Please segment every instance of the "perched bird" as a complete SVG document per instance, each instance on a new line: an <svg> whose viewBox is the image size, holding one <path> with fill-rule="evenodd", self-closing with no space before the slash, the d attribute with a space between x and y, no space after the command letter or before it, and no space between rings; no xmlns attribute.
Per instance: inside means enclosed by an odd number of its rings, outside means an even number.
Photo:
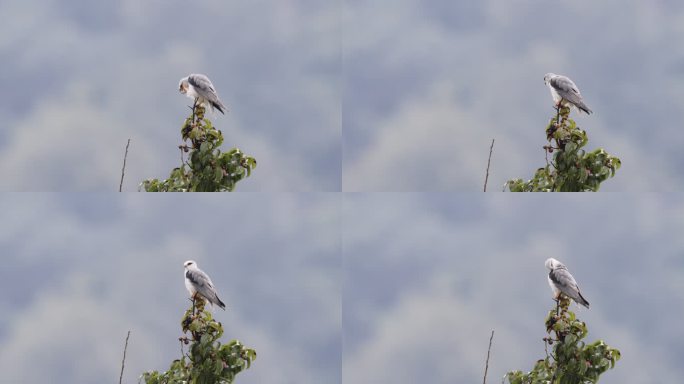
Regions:
<svg viewBox="0 0 684 384"><path fill-rule="evenodd" d="M589 308L589 302L583 297L575 280L568 270L566 266L554 258L550 258L546 260L545 265L550 271L548 277L548 281L554 295L554 299L558 299L561 293L572 299L579 304Z"/></svg>
<svg viewBox="0 0 684 384"><path fill-rule="evenodd" d="M217 109L224 115L226 108L219 98L217 93L211 81L206 75L200 74L191 74L179 81L179 92L195 100L195 105L203 105L212 109L211 110Z"/></svg>
<svg viewBox="0 0 684 384"><path fill-rule="evenodd" d="M580 111L591 114L592 110L585 104L579 90L572 80L565 76L553 74L554 73L547 73L544 77L544 81L549 88L556 105L567 104L574 106Z"/></svg>
<svg viewBox="0 0 684 384"><path fill-rule="evenodd" d="M192 260L184 262L185 274L184 272L185 280L185 284L187 289L193 298L199 296L211 304L216 305L225 310L225 305L219 298L211 280L207 274L198 268L196 262Z"/></svg>

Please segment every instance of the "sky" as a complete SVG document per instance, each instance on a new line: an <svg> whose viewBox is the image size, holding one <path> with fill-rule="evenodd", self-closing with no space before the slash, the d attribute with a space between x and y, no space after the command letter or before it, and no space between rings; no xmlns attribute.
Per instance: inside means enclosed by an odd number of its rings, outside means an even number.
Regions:
<svg viewBox="0 0 684 384"><path fill-rule="evenodd" d="M0 26L0 57L4 63L0 78L4 90L0 95L0 191L118 191L125 145L130 137L124 191L136 191L143 179L166 178L180 163L180 129L193 101L178 93L178 81L192 72L209 75L229 113L211 116L214 125L224 133L224 150L237 146L259 163L252 177L239 183L239 191L337 191L341 189L341 14L339 1L265 0L230 2L215 0L184 1L180 0L124 1L109 2L41 0L1 0L0 13L5 21Z"/></svg>
<svg viewBox="0 0 684 384"><path fill-rule="evenodd" d="M126 335L130 329L123 383L137 383L141 372L153 370L165 371L181 354L178 338L182 336L180 321L190 305L183 275L183 262L192 258L212 279L227 310L216 309L213 316L224 325L223 343L235 338L258 352L251 369L238 374L238 383L341 383L341 275L340 196L332 194L272 195L257 194L215 195L189 199L182 196L149 199L142 195L122 197L116 194L4 194L0 194L0 208L7 219L0 222L0 247L3 256L0 277L0 367L3 383L38 383L49 377L51 383L117 382Z"/></svg>
<svg viewBox="0 0 684 384"><path fill-rule="evenodd" d="M573 308L589 330L587 341L601 339L622 352L622 360L602 377L602 383L670 383L682 376L684 298L684 198L677 194L631 194L532 196L513 199L509 196L439 193L332 193L206 195L156 198L115 194L2 194L0 208L7 219L0 222L0 247L3 251L0 277L0 370L8 383L38 382L50 376L54 383L97 382L118 377L126 331L131 330L123 382L134 383L143 371L164 370L179 356L180 318L190 302L183 281L183 261L193 258L211 277L228 310L214 312L225 328L225 341L234 338L257 350L258 357L251 369L237 376L240 383L462 383L481 381L490 331L495 330L489 369L489 382L498 382L507 370L528 370L543 355L544 317L554 305L543 261L551 256L567 264L592 308Z"/></svg>
<svg viewBox="0 0 684 384"><path fill-rule="evenodd" d="M684 334L680 325L684 312L684 239L684 199L678 195L647 194L631 195L570 195L512 198L500 195L448 194L349 194L344 197L343 214L343 375L346 383L473 383L482 381L490 333L495 331L489 364L488 383L499 383L506 372L513 370L530 371L537 360L544 357L545 317L554 306L544 261L551 256L566 264L592 308L570 307L589 328L588 342L600 339L623 353L615 368L603 374L600 383L676 383L684 373Z"/></svg>
<svg viewBox="0 0 684 384"><path fill-rule="evenodd" d="M117 1L0 0L0 84L0 229L0 369L6 382L83 383L117 379L126 332L131 330L124 381L133 384L144 370L165 370L179 355L180 320L189 303L182 278L184 260L193 259L211 275L228 310L215 313L225 327L226 335L258 350L253 368L239 375L239 383L436 383L480 382L490 333L495 330L489 373L490 382L498 382L507 370L528 370L543 355L544 319L552 304L543 261L551 255L568 265L593 307L576 311L590 329L589 340L602 339L623 352L616 369L603 375L602 383L672 383L684 375L684 334L679 324L684 315L684 199L670 192L684 191L680 117L684 99L684 5L678 0L515 0L390 0ZM259 163L231 196L160 197L118 196L124 150L130 138L123 191L137 191L143 179L166 178L180 163L180 129L192 101L178 92L178 81L192 72L209 75L229 113L209 117L224 134L224 150L236 146ZM551 96L542 79L548 71L573 78L594 115L571 115L589 135L588 151L599 147L622 160L622 168L601 187L608 195L536 197L474 196L482 189L491 141L495 138L487 191L500 191L507 179L529 179L544 163L545 128L553 113Z"/></svg>
<svg viewBox="0 0 684 384"><path fill-rule="evenodd" d="M131 138L124 191L137 191L142 179L166 177L180 163L179 132L191 101L177 92L178 79L195 72L208 74L230 112L212 119L225 136L224 149L236 146L259 161L255 174L238 185L238 191L481 191L491 140L495 139L489 182L491 192L500 190L508 179L529 179L544 163L545 128L553 113L551 96L542 79L547 71L567 75L576 82L594 115L571 115L589 135L588 150L603 148L623 161L616 177L604 183L603 191L684 191L678 119L684 98L684 5L678 0L561 0L557 1L347 0L257 0L248 2L157 0L143 2L126 0L103 5L84 0L2 0L0 6L5 22L0 25L0 57L3 61L0 100L0 191L116 191L126 143Z"/></svg>
<svg viewBox="0 0 684 384"><path fill-rule="evenodd" d="M681 124L676 123L684 101L684 3L676 0L609 0L598 2L590 0L514 0L450 1L388 0L364 1L346 0L343 24L344 53L343 132L343 187L345 191L482 191L491 140L495 139L489 178L489 191L500 191L507 180L518 178L530 179L538 167L544 167L545 128L554 113L551 96L542 79L548 71L573 78L594 115L570 115L589 136L588 150L602 148L621 159L622 167L614 178L601 185L603 191L680 191L684 189L684 156L681 150Z"/></svg>

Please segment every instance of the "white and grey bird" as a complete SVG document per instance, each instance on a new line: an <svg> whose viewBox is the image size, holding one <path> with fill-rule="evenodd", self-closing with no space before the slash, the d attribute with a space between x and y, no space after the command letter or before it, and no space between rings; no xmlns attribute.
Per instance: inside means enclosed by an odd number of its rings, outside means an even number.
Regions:
<svg viewBox="0 0 684 384"><path fill-rule="evenodd" d="M201 297L211 304L216 305L225 310L225 304L220 300L212 282L208 275L197 267L196 261L191 260L184 262L184 268L185 284L187 289L193 298L197 296Z"/></svg>
<svg viewBox="0 0 684 384"><path fill-rule="evenodd" d="M219 98L217 93L211 81L206 75L200 74L190 74L190 75L181 79L179 83L179 92L195 100L196 105L204 105L212 110L217 109L224 115L226 108Z"/></svg>
<svg viewBox="0 0 684 384"><path fill-rule="evenodd" d="M557 299L561 293L572 299L579 304L589 308L589 302L583 297L575 280L568 270L566 266L554 258L550 258L546 260L545 265L550 271L548 277L548 281L554 295L554 299Z"/></svg>
<svg viewBox="0 0 684 384"><path fill-rule="evenodd" d="M549 88L553 99L556 105L564 104L574 106L580 111L591 114L592 110L585 104L579 90L573 81L566 76L558 75L551 73L547 73L544 77L544 82Z"/></svg>

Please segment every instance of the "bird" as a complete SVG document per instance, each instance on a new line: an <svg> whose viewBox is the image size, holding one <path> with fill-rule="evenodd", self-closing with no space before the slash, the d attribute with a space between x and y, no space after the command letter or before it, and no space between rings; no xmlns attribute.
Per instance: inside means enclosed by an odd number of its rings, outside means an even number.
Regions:
<svg viewBox="0 0 684 384"><path fill-rule="evenodd" d="M200 74L191 74L186 77L182 78L179 83L179 92L195 100L195 105L204 105L212 110L217 109L224 115L226 108L219 98L217 93L211 81L206 75Z"/></svg>
<svg viewBox="0 0 684 384"><path fill-rule="evenodd" d="M589 308L589 302L583 297L575 280L563 263L553 258L546 259L545 265L550 271L548 277L548 282L554 294L554 299L558 300L561 293L567 296L579 304Z"/></svg>
<svg viewBox="0 0 684 384"><path fill-rule="evenodd" d="M567 77L562 75L557 75L553 73L547 73L544 77L544 82L549 88L553 99L557 106L563 104L575 106L580 111L590 114L593 112L584 102L579 90L573 81Z"/></svg>
<svg viewBox="0 0 684 384"><path fill-rule="evenodd" d="M189 260L184 263L184 268L185 284L188 291L193 299L199 296L211 304L216 305L225 310L225 305L219 298L216 290L211 280L207 274L198 268L196 262L193 260Z"/></svg>

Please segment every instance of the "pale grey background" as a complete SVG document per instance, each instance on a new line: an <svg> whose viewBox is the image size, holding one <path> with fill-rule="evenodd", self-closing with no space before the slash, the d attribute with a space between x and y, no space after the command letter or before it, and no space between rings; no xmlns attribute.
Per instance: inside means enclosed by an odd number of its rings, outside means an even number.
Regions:
<svg viewBox="0 0 684 384"><path fill-rule="evenodd" d="M167 178L171 170L180 165L180 129L192 101L177 92L179 79L191 73L206 73L231 112L213 117L214 124L224 132L226 150L236 145L259 161L252 177L239 183L239 191L337 191L341 189L341 9L340 1L282 0L227 1L219 0L185 0L117 1L0 0L0 57L2 61L0 103L0 191L117 191L126 140L132 138L128 159L125 190L134 191L144 178Z"/></svg>
<svg viewBox="0 0 684 384"><path fill-rule="evenodd" d="M618 177L603 184L606 191L676 191L684 189L678 117L684 102L683 4L673 0L610 0L598 3L588 0L453 1L443 0L310 1L304 0L229 2L214 0L93 3L88 1L0 0L0 57L3 61L0 100L0 191L115 191L126 139L132 138L125 190L135 190L143 178L164 177L179 163L179 129L190 101L177 93L177 80L193 71L210 75L231 112L214 120L226 135L226 148L237 145L260 161L255 175L238 186L240 191L480 191L490 142L496 138L489 188L497 191L508 178L529 178L543 163L544 128L552 112L551 99L542 79L549 70L575 79L595 115L577 117L577 122L590 133L590 149L602 147L624 160Z"/></svg>
<svg viewBox="0 0 684 384"><path fill-rule="evenodd" d="M602 147L624 161L615 179L605 182L602 191L684 191L681 114L684 104L684 3L676 0L595 0L503 0L461 1L379 0L373 1L347 0L344 17L344 92L343 96L344 154L343 190L351 191L481 191L491 139L496 138L490 173L489 191L500 191L505 181L516 177L530 179L537 168L544 165L545 127L553 113L551 96L543 81L544 73L553 72L571 77L578 85L586 101L595 113L589 117L572 113L579 126L587 130L590 140L588 149Z"/></svg>
<svg viewBox="0 0 684 384"><path fill-rule="evenodd" d="M224 343L234 337L256 350L259 356L250 369L238 375L239 383L341 383L341 313L340 196L331 194L277 195L252 194L154 197L111 194L59 195L0 194L0 210L5 218L0 225L1 264L0 273L0 383L84 383L117 382L126 332L131 330L123 382L137 384L139 375L145 370L166 370L172 361L180 357L181 317L190 304L183 280L183 261L193 259L211 276L228 310L215 310L215 318L224 325Z"/></svg>
<svg viewBox="0 0 684 384"><path fill-rule="evenodd" d="M601 384L674 383L684 375L684 333L681 326L684 310L684 198L678 195L573 195L509 197L460 194L347 194L344 205L343 362L344 381L350 383L445 384L482 382L490 332L495 329L487 383L499 383L508 370L530 370L537 359L544 358L545 316L554 305L543 261L552 256L567 264L592 307L588 309L573 307L580 319L586 321L589 329L588 342L600 338L623 353L615 369L603 374Z"/></svg>
<svg viewBox="0 0 684 384"><path fill-rule="evenodd" d="M193 257L211 275L229 309L215 314L226 327L226 338L237 337L260 353L254 368L239 376L241 383L326 383L349 382L443 383L476 382L481 378L489 331L496 330L490 365L490 382L497 382L508 369L528 370L543 353L543 320L552 303L543 261L552 255L568 265L593 307L576 311L589 325L589 341L600 337L623 352L623 360L601 380L607 383L675 382L683 373L680 363L684 355L684 335L679 326L684 300L684 200L678 195L533 196L517 198L464 194L381 194L232 195L229 200L222 196L145 198L81 194L62 195L10 194L0 195L2 264L0 271L0 370L7 382L36 382L50 376L56 382L94 382L117 377L125 331L132 329L125 379L132 383L144 369L164 369L179 355L180 317L188 302L182 279L182 261Z"/></svg>

